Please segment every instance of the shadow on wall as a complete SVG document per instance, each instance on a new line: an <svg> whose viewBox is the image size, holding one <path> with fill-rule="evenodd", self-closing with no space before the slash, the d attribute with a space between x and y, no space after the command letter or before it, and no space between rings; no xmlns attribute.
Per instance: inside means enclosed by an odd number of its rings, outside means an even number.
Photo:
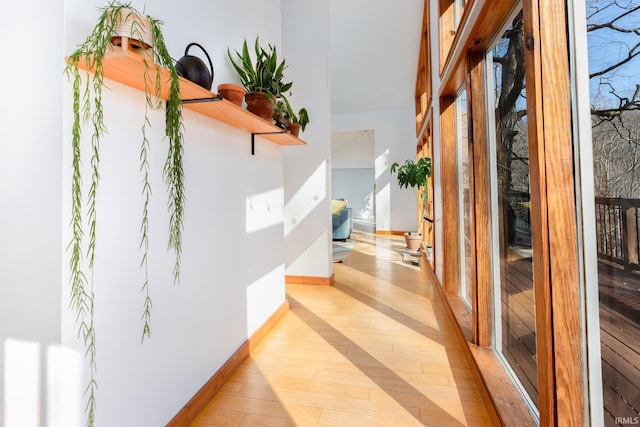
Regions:
<svg viewBox="0 0 640 427"><path fill-rule="evenodd" d="M301 255L312 249L318 253L319 257L310 259L326 259L328 264L330 257L330 247L328 237L330 226L330 211L318 208L327 201L328 171L328 162L324 159L320 164L294 194L286 204L284 209L285 215L284 234L287 241L285 248L285 264L287 268L291 267ZM316 248L318 237L317 224L326 223L326 228L321 229L320 234L327 234L326 248ZM316 235L312 241L310 234Z"/></svg>
<svg viewBox="0 0 640 427"><path fill-rule="evenodd" d="M285 219L284 232L286 237L298 226L302 223L305 219L327 196L326 188L327 178L327 163L325 159L318 167L292 197L285 207Z"/></svg>
<svg viewBox="0 0 640 427"><path fill-rule="evenodd" d="M82 427L83 402L76 398L82 395L82 374L84 367L84 361L81 352L55 345L48 345L45 349L41 343L13 338L6 338L2 346L4 378L2 386L3 396L0 406L2 417L0 424L6 427L37 427L41 425L56 425L60 422L69 427Z"/></svg>
<svg viewBox="0 0 640 427"><path fill-rule="evenodd" d="M363 202L363 206L360 210L358 218L361 219L375 219L375 208L374 204L375 200L374 194L375 193L371 192L364 198Z"/></svg>

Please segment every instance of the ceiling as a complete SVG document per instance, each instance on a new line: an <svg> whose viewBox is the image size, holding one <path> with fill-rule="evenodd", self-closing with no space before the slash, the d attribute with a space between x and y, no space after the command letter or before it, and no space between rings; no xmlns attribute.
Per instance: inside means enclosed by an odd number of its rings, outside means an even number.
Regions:
<svg viewBox="0 0 640 427"><path fill-rule="evenodd" d="M339 114L408 108L413 108L424 0L330 0L330 60L331 102L332 114Z"/></svg>
<svg viewBox="0 0 640 427"><path fill-rule="evenodd" d="M332 169L357 168L374 168L374 156L375 152L374 141L374 130L360 130L354 131L332 132L331 137L332 148L331 155L331 163Z"/></svg>

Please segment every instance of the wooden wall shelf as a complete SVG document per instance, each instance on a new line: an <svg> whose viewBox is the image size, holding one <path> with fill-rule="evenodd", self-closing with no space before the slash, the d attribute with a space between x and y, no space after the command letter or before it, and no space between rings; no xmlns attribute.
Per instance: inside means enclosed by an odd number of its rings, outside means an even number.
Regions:
<svg viewBox="0 0 640 427"><path fill-rule="evenodd" d="M252 134L252 143L254 135L259 135L270 141L283 146L296 145L306 145L304 141L288 133L274 125L242 108L224 99L219 99L214 102L184 102L184 107L240 129ZM145 68L143 56L127 50L120 50L107 53L103 60L104 73L105 77L139 90L144 91ZM180 92L182 100L211 100L217 96L213 93L181 77ZM152 64L152 65L161 75L162 84L160 96L166 100L169 88L170 74L168 70ZM155 95L155 76L151 67L147 77L150 81L149 86ZM80 61L79 67L86 70L88 69L86 62Z"/></svg>

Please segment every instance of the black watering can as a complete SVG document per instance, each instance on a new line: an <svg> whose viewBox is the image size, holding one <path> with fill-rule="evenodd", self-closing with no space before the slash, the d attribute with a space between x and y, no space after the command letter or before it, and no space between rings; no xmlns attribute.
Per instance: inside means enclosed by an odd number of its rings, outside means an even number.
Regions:
<svg viewBox="0 0 640 427"><path fill-rule="evenodd" d="M186 48L184 56L178 60L175 66L179 74L185 78L208 90L211 90L213 79L213 66L210 57L204 48L197 43L189 43ZM200 48L206 56L209 62L211 73L205 64L200 58L188 54L190 47L195 45Z"/></svg>

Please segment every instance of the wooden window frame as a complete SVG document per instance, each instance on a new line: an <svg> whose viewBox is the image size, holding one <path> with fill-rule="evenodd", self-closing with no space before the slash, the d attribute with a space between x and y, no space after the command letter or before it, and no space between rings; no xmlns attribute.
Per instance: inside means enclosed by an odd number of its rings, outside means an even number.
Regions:
<svg viewBox="0 0 640 427"><path fill-rule="evenodd" d="M425 121L425 125L422 130L421 137L417 146L417 154L416 158L427 157L433 160L432 121L432 115L428 114ZM426 247L431 247L431 259L428 260L434 268L435 264L435 255L436 255L434 234L435 236L435 223L428 221L424 221L422 230L418 230L423 234L423 245ZM434 212L434 190L433 177L428 182L427 190L428 194L428 201L426 215L429 219L433 220ZM418 218L423 213L418 203L417 208L417 212ZM435 172L432 162L432 177Z"/></svg>
<svg viewBox="0 0 640 427"><path fill-rule="evenodd" d="M493 327L491 280L491 249L489 196L490 192L488 152L488 137L485 80L484 52L475 52L468 55L469 80L469 89L468 94L469 110L473 164L473 196L475 267L475 282L472 309L473 316L472 331L472 341L479 346L488 347L492 345Z"/></svg>
<svg viewBox="0 0 640 427"><path fill-rule="evenodd" d="M459 295L460 287L460 275L459 222L457 190L457 175L456 171L457 165L455 125L455 96L441 97L440 106L440 122L441 130L440 135L441 171L443 219L443 226L442 233L444 265L443 272L443 287L445 294Z"/></svg>
<svg viewBox="0 0 640 427"><path fill-rule="evenodd" d="M438 11L439 9L439 18L438 23L439 35L438 39L440 42L439 56L440 64L439 69L441 73L445 65L448 61L449 54L453 45L456 32L457 34L454 21L454 0L438 0L439 4Z"/></svg>
<svg viewBox="0 0 640 427"><path fill-rule="evenodd" d="M540 208L531 212L531 223L534 234L536 315L540 425L547 426L588 424L588 407L584 374L586 359L583 346L582 312L577 241L577 218L574 178L569 70L569 53L567 49L567 14L565 2L560 0L522 0L525 28L525 52L532 205ZM450 32L448 6L454 3L450 0L438 0L439 9L438 20L441 86L437 88L440 111L440 170L442 187L443 225L442 231L443 287L451 312L455 314L461 331L470 346L492 346L492 285L490 261L489 197L486 106L484 54L517 1L507 0L472 1L467 4L458 31ZM466 81L468 85L469 112L472 139L476 277L471 316L461 313L454 297L459 291L459 224L456 189L454 92ZM474 358L486 385L490 384L493 373L481 371L501 369ZM510 425L506 415L500 415L503 423ZM498 399L492 395L492 402L499 407ZM465 332L470 329L470 338Z"/></svg>
<svg viewBox="0 0 640 427"><path fill-rule="evenodd" d="M532 179L538 182L538 192L532 192L532 205L537 202L541 209L532 216L532 230L541 230L542 234L534 238L534 250L543 261L534 266L534 277L543 285L536 288L537 330L551 333L540 334L537 340L538 350L541 425L557 425L562 424L585 425L588 406L583 378L585 358L582 345L582 302L580 294L579 257L577 246L577 222L572 131L571 97L567 32L567 13L565 1L555 0L524 0L525 40L525 63L527 83L527 107L529 113L529 135L534 144L530 153L539 156L529 162L537 166L531 169Z"/></svg>
<svg viewBox="0 0 640 427"><path fill-rule="evenodd" d="M416 80L415 98L416 120L416 135L419 141L421 140L428 124L428 117L432 106L431 57L431 44L430 33L427 25L430 20L429 2L425 1L423 12L423 17L417 75Z"/></svg>

